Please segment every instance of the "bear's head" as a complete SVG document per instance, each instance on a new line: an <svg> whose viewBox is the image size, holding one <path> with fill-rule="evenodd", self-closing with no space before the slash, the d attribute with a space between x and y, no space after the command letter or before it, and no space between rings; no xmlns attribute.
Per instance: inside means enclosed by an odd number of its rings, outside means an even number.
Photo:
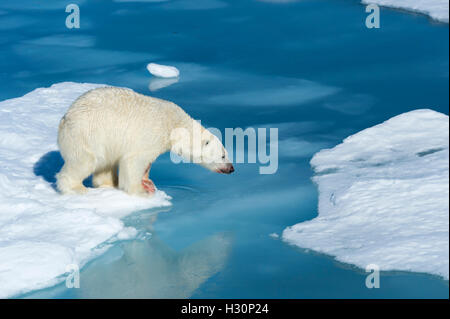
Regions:
<svg viewBox="0 0 450 319"><path fill-rule="evenodd" d="M179 128L173 129L170 136L171 142L171 151L175 153L190 162L198 164L210 170L218 173L229 174L234 172L234 168L228 157L228 153L218 138L210 132L204 128L197 122L193 120L193 129Z"/></svg>

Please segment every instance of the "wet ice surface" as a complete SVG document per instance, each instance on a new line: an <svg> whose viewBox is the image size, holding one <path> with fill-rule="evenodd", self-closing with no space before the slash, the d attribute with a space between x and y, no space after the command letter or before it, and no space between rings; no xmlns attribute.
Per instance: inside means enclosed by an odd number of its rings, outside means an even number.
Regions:
<svg viewBox="0 0 450 319"><path fill-rule="evenodd" d="M322 252L336 257L339 261L355 264L362 268L374 263L382 270L404 270L436 274L448 280L449 260L449 120L447 115L429 110L415 110L395 117L385 122L346 138L343 142L334 148L320 151L312 158L311 163L316 174L314 181L318 184L319 194L319 216L311 221L300 223L286 229L283 233L283 239L292 244Z"/></svg>
<svg viewBox="0 0 450 319"><path fill-rule="evenodd" d="M46 87L59 82L101 83L129 87L139 92L170 100L178 104L205 125L223 129L227 127L279 127L280 150L279 169L275 175L259 175L257 164L237 164L235 173L229 176L217 175L194 165L174 165L166 154L152 166L151 176L158 188L172 197L170 208L138 211L120 220L125 227L132 227L142 234L137 240L122 240L82 269L79 289L67 289L62 285L25 295L30 297L137 296L155 296L165 287L164 296L267 298L349 297L364 298L448 297L448 282L430 275L403 272L399 273L382 272L381 288L369 290L364 285L366 273L361 269L336 262L330 257L295 248L276 238L288 226L315 218L317 214L318 196L309 162L315 152L338 145L344 138L402 113L419 108L429 108L448 114L448 26L431 24L427 17L382 9L382 28L375 32L364 27L366 13L358 1L294 1L290 2L238 1L198 1L194 7L187 1L158 2L82 2L81 30L67 30L64 25L64 2L59 9L53 5L37 10L19 2L0 4L0 10L8 13L20 4L20 13L0 14L0 64L1 100L20 96L38 87ZM180 71L179 81L157 82L145 69L149 61L177 67Z"/></svg>
<svg viewBox="0 0 450 319"><path fill-rule="evenodd" d="M402 9L425 14L436 20L441 22L448 23L449 21L449 0L362 0L362 3L369 4L375 4L384 6Z"/></svg>

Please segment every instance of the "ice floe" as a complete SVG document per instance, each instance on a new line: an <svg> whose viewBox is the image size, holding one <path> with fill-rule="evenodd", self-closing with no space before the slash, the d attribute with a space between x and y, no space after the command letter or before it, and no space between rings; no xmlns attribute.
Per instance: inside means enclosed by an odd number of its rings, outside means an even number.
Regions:
<svg viewBox="0 0 450 319"><path fill-rule="evenodd" d="M448 280L449 275L449 119L447 115L430 110L423 109L401 114L383 123L362 131L345 139L343 143L331 149L322 150L312 158L311 164L315 172L314 181L318 184L319 196L319 215L315 219L297 224L284 230L281 238L288 243L334 256L337 260L364 268L370 264L376 264L383 270L398 270L431 273L441 276Z"/></svg>
<svg viewBox="0 0 450 319"><path fill-rule="evenodd" d="M176 67L157 64L155 63L149 63L147 66L147 70L153 75L157 77L166 78L175 78L179 76L179 71Z"/></svg>
<svg viewBox="0 0 450 319"><path fill-rule="evenodd" d="M110 189L91 189L87 195L61 196L54 189L55 175L63 165L63 161L57 149L56 138L59 121L73 100L85 92L103 85L72 83L66 82L53 85L48 88L39 88L21 97L0 102L0 298L9 297L32 290L50 286L62 280L68 265L75 264L81 267L88 261L105 250L113 241L133 238L136 234L136 229L125 227L120 218L136 210L170 205L170 198L163 191L158 191L153 198L132 197L118 190Z"/></svg>
<svg viewBox="0 0 450 319"><path fill-rule="evenodd" d="M390 7L412 11L425 14L429 16L438 21L449 23L449 0L362 0L362 3L367 4L376 4L382 6Z"/></svg>

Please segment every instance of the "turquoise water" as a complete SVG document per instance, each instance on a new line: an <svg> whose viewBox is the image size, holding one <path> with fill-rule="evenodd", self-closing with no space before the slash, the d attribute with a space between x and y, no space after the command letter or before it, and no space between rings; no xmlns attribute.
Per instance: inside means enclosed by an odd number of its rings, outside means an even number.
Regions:
<svg viewBox="0 0 450 319"><path fill-rule="evenodd" d="M36 88L64 81L99 83L129 87L139 92L170 100L178 104L207 127L279 127L280 153L278 172L272 175L258 175L259 164L235 164L236 172L229 176L215 174L193 165L174 165L165 154L152 167L151 177L158 187L174 198L172 208L136 212L125 219L126 223L139 229L144 235L138 240L119 243L81 270L81 289L66 289L63 284L23 296L61 298L118 297L267 298L449 298L448 282L430 275L402 272L382 272L380 289L366 289L364 270L336 262L330 257L290 246L268 234L280 234L285 227L317 217L317 190L311 179L310 158L318 150L338 144L343 138L401 113L418 108L429 108L448 114L449 25L434 23L424 16L387 9L381 9L381 28L377 30L365 28L365 8L356 0L308 0L290 3L273 3L245 0L227 1L221 0L173 1L163 2L80 2L81 28L69 30L64 26L66 1L56 1L33 8L32 1L18 1L0 5L0 100L22 95ZM157 85L144 67L151 61L177 66L182 73L179 82L154 92L148 89Z"/></svg>

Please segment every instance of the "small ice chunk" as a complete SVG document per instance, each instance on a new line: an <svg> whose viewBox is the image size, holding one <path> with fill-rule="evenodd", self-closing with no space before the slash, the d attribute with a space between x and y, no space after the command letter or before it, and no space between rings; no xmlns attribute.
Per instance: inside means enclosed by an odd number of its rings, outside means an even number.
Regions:
<svg viewBox="0 0 450 319"><path fill-rule="evenodd" d="M179 76L179 71L176 67L157 64L155 63L149 63L147 66L148 71L153 75L157 77L168 78L175 78Z"/></svg>

